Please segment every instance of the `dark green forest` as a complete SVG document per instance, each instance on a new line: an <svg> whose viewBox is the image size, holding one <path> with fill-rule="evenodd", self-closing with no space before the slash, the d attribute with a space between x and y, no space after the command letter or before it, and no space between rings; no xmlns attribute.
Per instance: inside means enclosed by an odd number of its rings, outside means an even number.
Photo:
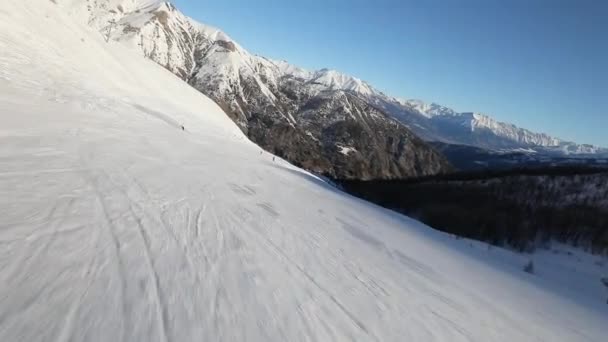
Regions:
<svg viewBox="0 0 608 342"><path fill-rule="evenodd" d="M400 212L417 219L436 229L453 234L523 251L531 251L538 246L551 240L555 240L584 248L594 253L608 253L608 171L595 168L563 167L562 168L528 169L466 173L457 173L416 179L363 181L341 180L336 181L345 191L390 209Z"/></svg>

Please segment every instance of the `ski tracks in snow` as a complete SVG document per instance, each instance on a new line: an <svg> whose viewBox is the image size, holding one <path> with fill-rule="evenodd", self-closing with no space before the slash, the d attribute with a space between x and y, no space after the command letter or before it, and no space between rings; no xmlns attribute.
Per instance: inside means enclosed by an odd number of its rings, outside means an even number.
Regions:
<svg viewBox="0 0 608 342"><path fill-rule="evenodd" d="M601 339L606 336L605 313L582 296L580 303L552 295L552 286L495 263L477 261L492 254L470 252L452 239L418 223L337 192L314 177L264 153L246 139L221 108L170 73L115 44L109 44L68 17L64 7L45 0L1 0L0 5L0 259L0 341L144 341L148 342L191 341L496 341ZM187 124L187 135L179 128Z"/></svg>
<svg viewBox="0 0 608 342"><path fill-rule="evenodd" d="M62 324L55 326L51 334L58 341L82 339L109 328L115 341L128 341L143 337L150 341L176 341L200 338L227 341L241 340L248 336L258 340L384 340L386 328L391 328L392 338L439 339L437 331L453 340L470 341L477 336L467 323L475 317L461 297L445 295L455 290L449 280L420 259L388 245L355 216L331 216L321 207L312 206L301 211L267 194L268 190L257 184L259 176L254 173L236 183L230 173L214 179L203 175L197 184L167 185L160 177L148 178L146 166L132 164L127 160L112 160L94 145L83 144L73 165L63 165L64 172L50 173L46 180L70 178L72 187L39 194L40 198L58 198L31 217L22 218L24 224L49 222L44 229L31 229L24 235L11 237L3 233L2 244L24 241L30 243L29 254L20 254L3 270L13 284L30 283L20 272L31 268L49 255L57 257L57 249L76 243L85 252L80 263L70 259L63 260L65 279L79 279L74 285L66 286L57 298L56 274L43 272L40 280L25 298L0 313L0 325L8 327L16 325L20 316L40 309L46 297L64 304ZM460 287L457 292L467 294L469 301L492 312L506 327L520 324L496 307ZM386 317L401 317L404 327L386 326ZM85 322L94 325L100 314L110 319L89 329L79 329ZM416 333L410 336L406 326L417 325ZM37 173L25 173L20 176L36 179ZM35 158L52 158L43 152ZM522 335L534 334L522 327ZM279 178L276 187L285 187ZM68 294L71 301L62 301Z"/></svg>

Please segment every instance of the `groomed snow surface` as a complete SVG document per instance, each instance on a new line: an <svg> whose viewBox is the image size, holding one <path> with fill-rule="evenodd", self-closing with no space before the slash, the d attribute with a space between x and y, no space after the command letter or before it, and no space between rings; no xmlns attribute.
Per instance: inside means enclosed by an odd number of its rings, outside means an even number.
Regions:
<svg viewBox="0 0 608 342"><path fill-rule="evenodd" d="M549 272L552 277L524 273L517 258L505 251L493 252L437 232L417 222L336 191L322 181L264 152L247 140L215 104L160 67L113 44L106 44L100 35L81 26L49 0L1 0L0 9L0 341L540 341L604 341L608 335L608 311L599 281L576 287L577 268Z"/></svg>

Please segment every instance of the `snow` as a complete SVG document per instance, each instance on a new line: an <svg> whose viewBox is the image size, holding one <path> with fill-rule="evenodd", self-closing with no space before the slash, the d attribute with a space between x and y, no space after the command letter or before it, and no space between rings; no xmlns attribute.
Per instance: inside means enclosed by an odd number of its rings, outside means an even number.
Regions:
<svg viewBox="0 0 608 342"><path fill-rule="evenodd" d="M419 112L423 116L427 118L431 118L441 116L456 116L459 114L451 109L440 105L435 103L426 103L421 100L415 99L405 101L400 99L394 99L403 106L409 106Z"/></svg>
<svg viewBox="0 0 608 342"><path fill-rule="evenodd" d="M513 148L511 149L503 149L495 151L494 152L501 154L519 153L530 154L535 154L539 153L535 150L530 148Z"/></svg>
<svg viewBox="0 0 608 342"><path fill-rule="evenodd" d="M344 155L348 155L353 152L357 152L356 148L347 146L343 146L339 145L337 146L339 150L338 152Z"/></svg>
<svg viewBox="0 0 608 342"><path fill-rule="evenodd" d="M339 72L334 70L322 69L313 73L309 82L321 84L333 90L342 90L355 92L359 94L367 96L376 92L371 86L359 79Z"/></svg>
<svg viewBox="0 0 608 342"><path fill-rule="evenodd" d="M606 154L607 149L590 145L583 145L561 140L544 133L537 133L521 128L509 123L498 121L490 116L479 113L459 112L447 107L434 103L429 103L419 100L404 100L397 98L391 98L381 94L372 94L371 98L375 98L374 102L384 104L385 109L403 123L407 125L412 121L412 117L404 114L413 110L420 118L427 119L422 121L424 125L414 125L415 132L428 140L469 145L485 148L497 149L506 142L516 147L537 152L547 152L562 155L578 155L586 157ZM468 137L477 131L481 132L477 139ZM439 131L430 133L426 132L439 127ZM466 128L469 132L463 132L458 126Z"/></svg>
<svg viewBox="0 0 608 342"><path fill-rule="evenodd" d="M313 77L314 73L296 66L287 62L283 60L279 61L269 60L276 65L279 70L281 74L288 75L293 77L307 80Z"/></svg>
<svg viewBox="0 0 608 342"><path fill-rule="evenodd" d="M579 270L567 268L551 277L524 273L513 255L486 251L432 230L418 222L341 193L318 178L269 155L247 140L217 105L162 68L118 44L106 44L101 36L78 23L48 0L3 0L0 4L0 74L6 81L0 82L0 298L0 341L409 341L604 341L608 311L600 292L568 287L577 280ZM593 275L580 280L591 283Z"/></svg>
<svg viewBox="0 0 608 342"><path fill-rule="evenodd" d="M318 85L318 92L329 89L334 90L340 90L352 92L365 96L368 96L380 93L367 83L357 78L339 72L335 70L325 69L310 71L293 65L283 60L268 60L277 67L279 73L282 77L287 76L302 79L308 82L312 85Z"/></svg>
<svg viewBox="0 0 608 342"><path fill-rule="evenodd" d="M425 118L432 119L439 122L450 123L456 123L461 125L472 131L479 130L488 130L497 136L510 139L515 143L527 146L531 145L548 146L556 146L560 144L559 140L543 134L539 134L528 131L507 123L499 122L489 116L478 113L459 113L452 109L435 103L427 103L418 99L404 101L395 98L396 102L403 106L409 106Z"/></svg>

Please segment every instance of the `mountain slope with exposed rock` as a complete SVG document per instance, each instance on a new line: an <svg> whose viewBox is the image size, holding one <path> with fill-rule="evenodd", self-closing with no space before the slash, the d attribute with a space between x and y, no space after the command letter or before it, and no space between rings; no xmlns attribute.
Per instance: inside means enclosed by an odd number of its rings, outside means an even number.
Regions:
<svg viewBox="0 0 608 342"><path fill-rule="evenodd" d="M537 151L556 154L594 154L605 150L591 146L574 144L496 121L485 115L457 112L436 104L426 104L420 101L403 101L384 94L362 80L328 69L310 71L299 68L283 61L275 61L251 54L220 30L197 22L186 16L168 2L145 0L64 0L71 4L69 8L112 41L128 45L169 70L218 103L250 138L264 148L310 170L338 178L399 178L440 173L450 169L443 156L424 142L431 141L474 146L486 149L533 149Z"/></svg>
<svg viewBox="0 0 608 342"><path fill-rule="evenodd" d="M309 170L337 178L400 178L440 173L450 169L449 164L442 155L420 139L396 119L370 104L363 95L373 93L373 88L363 82L330 70L323 70L312 73L275 61L251 54L220 30L196 22L183 14L168 2L137 0L92 0L79 3L68 2L72 11L112 41L129 45L172 72L218 103L225 111L251 139L265 149Z"/></svg>

